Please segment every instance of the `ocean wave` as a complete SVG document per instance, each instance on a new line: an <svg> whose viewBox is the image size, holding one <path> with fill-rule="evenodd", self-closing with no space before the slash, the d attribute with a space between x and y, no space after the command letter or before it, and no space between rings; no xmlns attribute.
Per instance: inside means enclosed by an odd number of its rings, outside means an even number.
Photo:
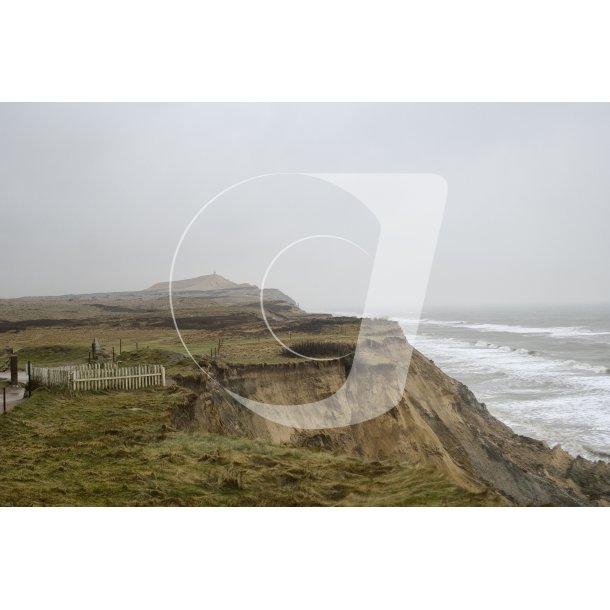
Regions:
<svg viewBox="0 0 610 610"><path fill-rule="evenodd" d="M444 327L459 328L484 332L494 332L520 334L545 335L560 338L578 337L599 336L610 336L610 331L604 331L594 330L579 326L549 327L529 327L517 325L486 323L474 323L461 320L448 320L450 321L423 318L420 324Z"/></svg>
<svg viewBox="0 0 610 610"><path fill-rule="evenodd" d="M610 368L603 365L597 365L585 362L574 360L562 360L548 356L548 355L538 351L524 348L516 348L506 345L501 345L481 340L474 342L465 341L454 338L442 338L426 339L425 336L420 336L413 342L417 348L419 339L419 347L425 349L426 345L431 341L436 349L443 344L452 344L463 349L474 348L506 353L513 352L515 356L524 357L524 364L528 361L542 363L544 362L553 367L564 367L579 371L601 375L606 375L610 374ZM477 358L474 354L472 358Z"/></svg>
<svg viewBox="0 0 610 610"><path fill-rule="evenodd" d="M583 448L591 454L606 461L610 460L610 450L603 450L599 448L595 448L585 444L583 444Z"/></svg>
<svg viewBox="0 0 610 610"><path fill-rule="evenodd" d="M537 355L539 353L534 350L522 348L518 348L516 351L520 354L524 355L528 355L532 356Z"/></svg>
<svg viewBox="0 0 610 610"><path fill-rule="evenodd" d="M503 352L515 352L519 354L526 355L535 355L539 353L534 350L522 348L516 348L506 345L500 345L492 343L479 340L472 343L475 347L491 349L497 350Z"/></svg>
<svg viewBox="0 0 610 610"><path fill-rule="evenodd" d="M428 327L428 333L424 332L414 337L413 345L438 365L446 373L467 384L480 401L484 401L491 412L518 433L541 439L553 444L560 442L562 447L573 455L582 455L591 459L610 459L610 368L605 361L583 362L581 354L586 358L584 351L567 354L563 348L554 354L552 343L538 339L532 342L534 347L541 346L537 351L520 346L525 341L506 334L506 339L494 342L475 335L448 338L439 336L439 330Z"/></svg>
<svg viewBox="0 0 610 610"><path fill-rule="evenodd" d="M595 373L600 374L610 374L610 368L606 367L602 365L593 365L589 363L581 362L573 360L564 360L563 364L577 370L581 370Z"/></svg>

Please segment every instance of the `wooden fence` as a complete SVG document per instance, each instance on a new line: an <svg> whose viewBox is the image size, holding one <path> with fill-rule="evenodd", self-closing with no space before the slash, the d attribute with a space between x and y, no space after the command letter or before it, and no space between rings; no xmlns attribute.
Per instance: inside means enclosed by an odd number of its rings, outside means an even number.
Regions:
<svg viewBox="0 0 610 610"><path fill-rule="evenodd" d="M108 363L89 364L48 368L44 367L32 367L31 377L33 382L41 385L54 386L64 386L76 391L83 390L126 389L136 389L158 385L165 386L165 367L158 365L140 365L128 367L119 367L115 364Z"/></svg>

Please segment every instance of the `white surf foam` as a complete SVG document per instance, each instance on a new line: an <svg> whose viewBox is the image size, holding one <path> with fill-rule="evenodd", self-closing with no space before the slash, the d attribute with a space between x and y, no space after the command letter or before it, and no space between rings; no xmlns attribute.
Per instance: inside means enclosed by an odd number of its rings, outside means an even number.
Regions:
<svg viewBox="0 0 610 610"><path fill-rule="evenodd" d="M546 335L559 338L601 336L610 336L610 331L606 331L594 330L579 326L539 327L530 327L517 325L486 323L474 323L461 320L452 320L448 321L423 318L420 324L427 325L432 325L441 327L460 328L484 332L508 333L519 334Z"/></svg>
<svg viewBox="0 0 610 610"><path fill-rule="evenodd" d="M610 444L610 372L607 367L594 365L576 360L561 360L539 352L483 341L469 342L453 337L449 339L420 333L412 342L415 347L438 364L446 373L466 383L479 399L486 403L491 412L519 433L545 440L552 446L557 443L575 455L579 454L592 459L600 459L600 455Z"/></svg>

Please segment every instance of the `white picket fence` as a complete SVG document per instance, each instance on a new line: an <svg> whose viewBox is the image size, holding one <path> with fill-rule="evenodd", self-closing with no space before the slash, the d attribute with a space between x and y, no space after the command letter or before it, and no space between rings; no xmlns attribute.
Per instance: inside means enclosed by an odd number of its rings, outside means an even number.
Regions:
<svg viewBox="0 0 610 610"><path fill-rule="evenodd" d="M165 386L165 367L158 365L151 365L147 364L128 367L119 367L115 364L109 363L96 363L80 365L53 367L32 367L32 381L40 385L53 386L64 386L76 391L80 391L112 389L136 389L159 385Z"/></svg>

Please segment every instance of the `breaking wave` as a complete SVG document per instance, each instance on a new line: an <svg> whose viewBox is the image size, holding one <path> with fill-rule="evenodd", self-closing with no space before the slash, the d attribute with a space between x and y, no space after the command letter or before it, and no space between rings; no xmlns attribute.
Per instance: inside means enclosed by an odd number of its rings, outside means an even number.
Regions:
<svg viewBox="0 0 610 610"><path fill-rule="evenodd" d="M474 333L456 336L448 336L452 331L432 327L432 323L411 340L415 348L433 360L443 371L468 385L478 399L486 403L491 412L518 433L544 440L551 446L557 443L574 455L582 455L591 459L609 459L607 451L610 446L610 368L605 362L599 362L599 354L606 351L597 342L596 363L589 344L592 340L574 338L569 346L543 337L533 338L530 342L524 337L514 338L515 346L508 345L511 335L506 335L507 343L489 340ZM535 326L487 325L471 323L467 327L531 329ZM563 334L576 331L583 332L582 326L560 327ZM574 358L565 357L571 350ZM589 357L593 358L593 362L583 361ZM549 330L556 333L559 326Z"/></svg>
<svg viewBox="0 0 610 610"><path fill-rule="evenodd" d="M534 335L546 335L559 338L603 336L610 336L610 331L604 331L594 330L579 326L541 327L530 327L517 325L486 323L475 323L462 320L452 320L448 321L423 318L420 323L424 325L432 325L441 327L460 328L484 332L511 333L523 335L531 334Z"/></svg>

